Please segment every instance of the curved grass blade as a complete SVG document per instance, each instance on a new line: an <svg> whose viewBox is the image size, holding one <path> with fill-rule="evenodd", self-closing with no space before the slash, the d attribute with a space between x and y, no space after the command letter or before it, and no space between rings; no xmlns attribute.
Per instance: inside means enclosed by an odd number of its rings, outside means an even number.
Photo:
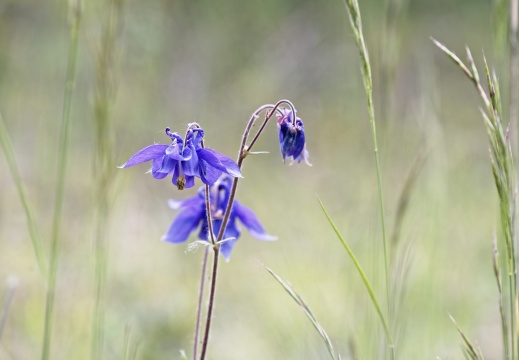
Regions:
<svg viewBox="0 0 519 360"><path fill-rule="evenodd" d="M362 268L354 253L344 239L337 228L325 209L323 204L319 197L318 198L319 203L326 217L333 229L339 239L348 253L354 264L358 272L361 277L364 284L379 317L388 341L390 348L394 346L393 340L390 332L387 323L373 289Z"/></svg>
<svg viewBox="0 0 519 360"><path fill-rule="evenodd" d="M450 314L449 316L450 318L456 327L456 328L462 339L462 349L466 358L468 359L475 360L483 360L484 358L482 354L480 349L474 345L471 341L461 329L455 320Z"/></svg>
<svg viewBox="0 0 519 360"><path fill-rule="evenodd" d="M332 359L340 359L340 355L336 355L336 352L330 339L328 335L324 329L317 320L309 307L298 293L294 290L292 286L287 283L272 270L266 266L264 266L267 271L278 281L299 306L301 306L305 314L311 322L314 327L319 333L323 339L327 347L329 353Z"/></svg>

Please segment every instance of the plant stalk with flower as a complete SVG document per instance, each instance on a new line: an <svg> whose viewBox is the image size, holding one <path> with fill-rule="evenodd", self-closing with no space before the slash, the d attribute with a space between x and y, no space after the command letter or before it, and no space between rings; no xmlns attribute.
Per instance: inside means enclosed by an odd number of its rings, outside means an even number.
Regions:
<svg viewBox="0 0 519 360"><path fill-rule="evenodd" d="M161 144L151 145L137 152L121 167L125 168L145 162L152 161L151 174L156 179L163 179L172 173L172 182L180 190L194 186L195 177L199 177L206 186L199 191L198 195L180 202L173 202L172 207L182 209L162 239L175 244L185 242L191 232L201 224L199 236L213 251L213 264L205 328L200 359L204 360L206 356L215 297L219 255L220 251L228 261L233 247L241 233L236 225L237 218L242 222L252 235L262 240L273 240L274 238L266 233L261 224L252 211L234 200L243 162L260 136L269 120L276 114L281 154L284 161L288 159L299 163L303 161L309 166L303 122L297 116L293 104L287 100L280 100L275 105L267 104L260 107L253 113L245 129L238 154L237 162L218 152L204 147L204 132L197 123L189 124L184 140L178 133L172 133L168 127L166 133L172 141L171 145ZM207 256L204 255L193 354L193 358L197 360L197 353L201 308L202 303ZM265 118L251 142L246 145L252 128L262 112L265 112Z"/></svg>

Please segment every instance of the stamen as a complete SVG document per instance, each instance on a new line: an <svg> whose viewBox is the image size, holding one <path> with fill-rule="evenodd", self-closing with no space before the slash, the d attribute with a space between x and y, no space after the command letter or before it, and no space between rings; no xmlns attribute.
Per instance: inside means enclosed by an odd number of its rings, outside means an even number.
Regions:
<svg viewBox="0 0 519 360"><path fill-rule="evenodd" d="M177 180L177 186L178 190L183 190L185 186L186 182L185 176L183 174L179 176Z"/></svg>
<svg viewBox="0 0 519 360"><path fill-rule="evenodd" d="M177 179L177 186L178 190L183 190L185 186L186 182L186 180L182 170L182 163L180 162L178 163L179 171L179 175Z"/></svg>

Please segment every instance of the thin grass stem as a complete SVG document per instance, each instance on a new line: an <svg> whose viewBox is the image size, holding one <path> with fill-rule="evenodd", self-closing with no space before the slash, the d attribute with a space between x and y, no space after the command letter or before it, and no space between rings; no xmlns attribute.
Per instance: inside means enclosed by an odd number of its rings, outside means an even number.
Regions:
<svg viewBox="0 0 519 360"><path fill-rule="evenodd" d="M358 0L344 0L349 16L350 23L353 30L361 61L361 69L366 96L373 143L376 170L378 198L382 236L384 261L384 268L388 322L391 327L392 321L392 305L390 285L390 274L389 270L388 247L382 185L379 152L377 138L375 115L373 97L373 89L372 74L368 50L364 39L361 16ZM389 343L390 357L394 359L394 343Z"/></svg>
<svg viewBox="0 0 519 360"><path fill-rule="evenodd" d="M79 34L81 19L81 1L75 3L71 1L69 4L70 19L69 28L69 45L67 61L67 66L64 95L64 100L58 151L58 164L54 213L52 225L51 247L49 263L48 284L46 299L46 304L44 328L43 344L41 360L47 360L50 358L54 309L56 279L60 246L60 237L61 223L68 152L68 139L70 120L70 113L75 84L75 80L79 39Z"/></svg>

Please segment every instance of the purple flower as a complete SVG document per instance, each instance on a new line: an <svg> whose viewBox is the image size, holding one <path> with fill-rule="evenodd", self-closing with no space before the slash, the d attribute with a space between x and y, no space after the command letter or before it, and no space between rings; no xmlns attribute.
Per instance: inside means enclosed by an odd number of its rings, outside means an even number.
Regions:
<svg viewBox="0 0 519 360"><path fill-rule="evenodd" d="M304 126L302 120L297 117L294 122L294 115L291 109L281 108L277 114L280 147L283 161L288 158L299 163L303 160L307 165L311 166L308 160L309 154L306 148L305 141Z"/></svg>
<svg viewBox="0 0 519 360"><path fill-rule="evenodd" d="M204 131L200 128L188 127L185 142L178 133L171 133L168 127L165 131L172 141L171 145L161 144L157 144L151 145L142 149L136 153L124 164L120 167L125 168L145 162L152 161L151 174L156 179L163 179L172 173L172 182L180 191L184 188L190 188L194 186L194 178L199 177L205 184L210 185L214 184L219 177L224 173L234 177L242 177L238 165L230 158L214 150L202 147L202 140L204 136Z"/></svg>
<svg viewBox="0 0 519 360"><path fill-rule="evenodd" d="M181 210L172 223L166 233L161 239L167 242L177 244L185 242L193 231L200 227L198 238L202 240L209 241L209 236L205 200L205 187L199 189L198 194L183 201L170 201L170 207ZM276 238L266 233L263 227L251 209L242 205L236 199L233 204L226 230L223 237L226 241L222 242L220 251L228 262L233 248L241 233L237 221L238 219L253 236L260 240L275 240ZM213 228L215 239L220 229L229 199L232 182L232 178L228 176L224 176L214 184L210 189L211 213L213 221Z"/></svg>

